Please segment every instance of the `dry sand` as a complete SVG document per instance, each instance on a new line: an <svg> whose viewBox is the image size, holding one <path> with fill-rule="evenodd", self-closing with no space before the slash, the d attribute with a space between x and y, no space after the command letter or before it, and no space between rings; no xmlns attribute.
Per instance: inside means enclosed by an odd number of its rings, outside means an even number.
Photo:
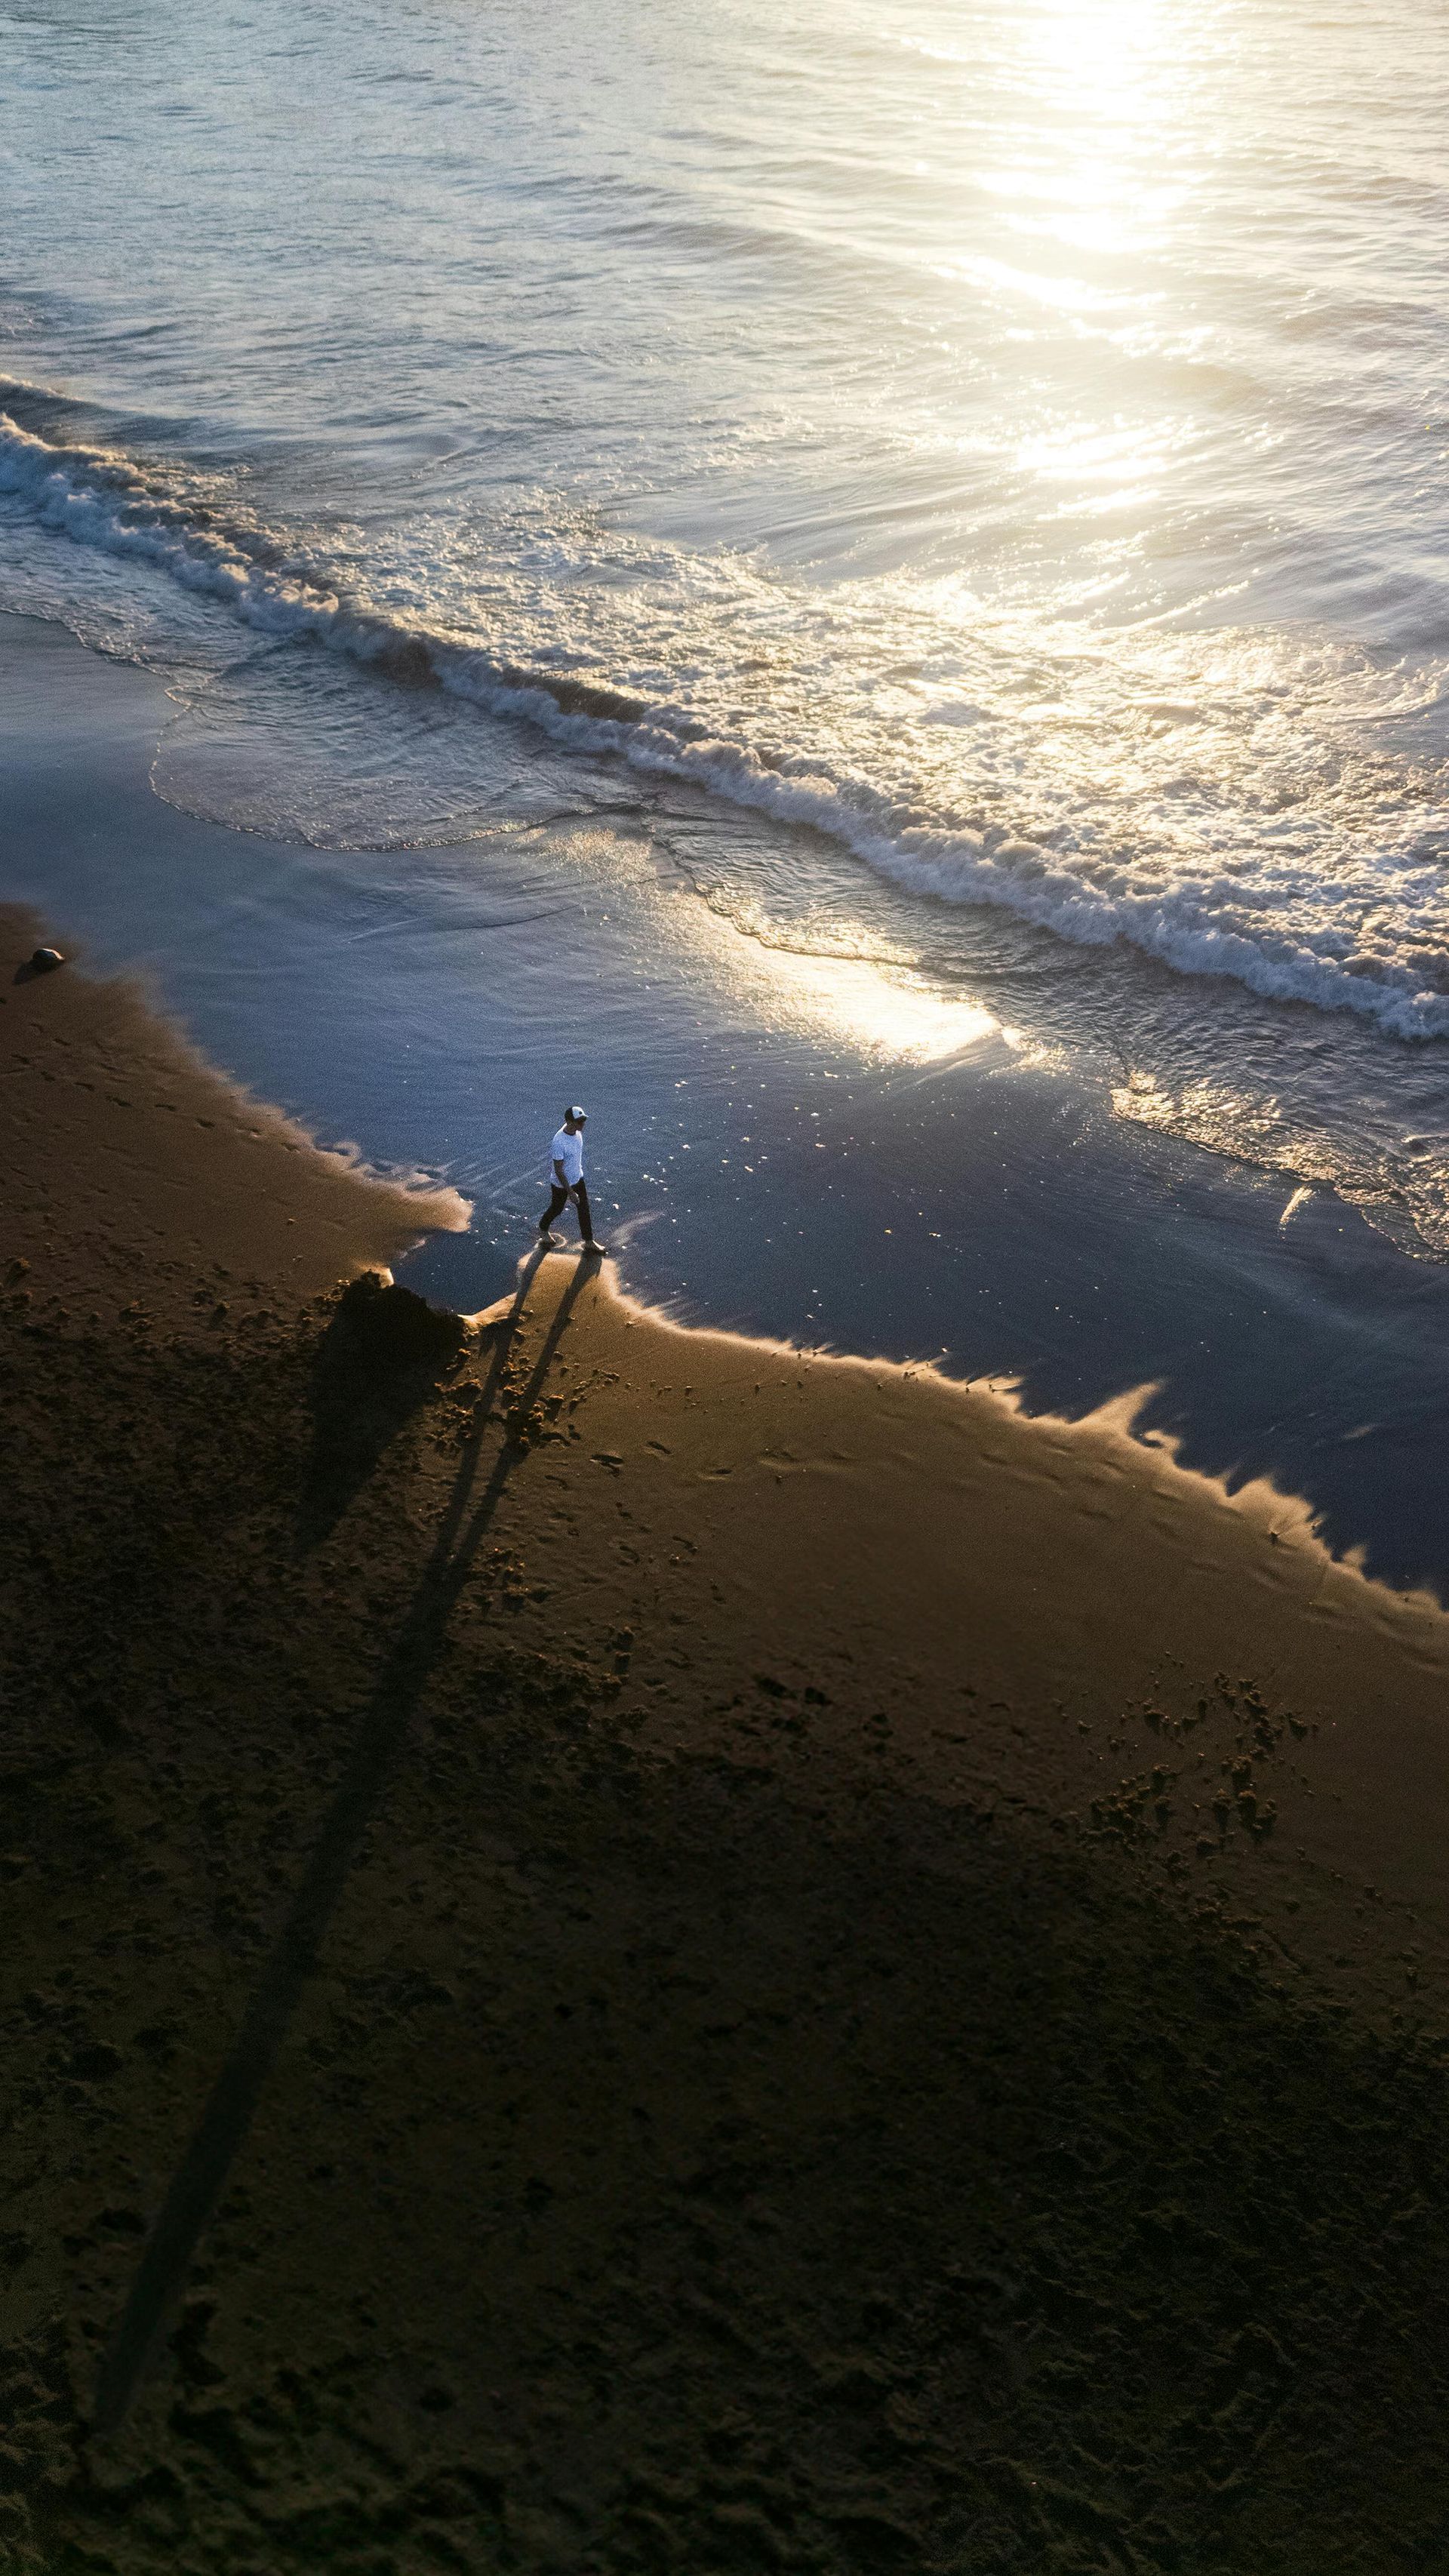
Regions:
<svg viewBox="0 0 1449 2576"><path fill-rule="evenodd" d="M1326 1559L1296 1506L1264 1490L1229 1501L1112 1419L1027 1423L999 1392L671 1328L570 1253L533 1265L513 1301L465 1328L354 1276L452 1209L357 1178L213 1078L127 994L77 974L11 982L37 932L11 915L0 976L7 1289L4 1615L5 2201L3 2538L17 2566L135 2571L595 2571L1152 2569L1291 2576L1449 2565L1445 1820L1448 1621Z"/></svg>

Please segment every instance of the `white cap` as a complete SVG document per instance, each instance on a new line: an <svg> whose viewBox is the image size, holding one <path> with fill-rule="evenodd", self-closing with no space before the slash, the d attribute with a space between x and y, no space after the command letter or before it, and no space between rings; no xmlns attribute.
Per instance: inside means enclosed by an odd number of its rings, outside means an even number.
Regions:
<svg viewBox="0 0 1449 2576"><path fill-rule="evenodd" d="M572 1105L565 1110L565 1119L580 1121L585 1119L587 1113L582 1106Z"/></svg>

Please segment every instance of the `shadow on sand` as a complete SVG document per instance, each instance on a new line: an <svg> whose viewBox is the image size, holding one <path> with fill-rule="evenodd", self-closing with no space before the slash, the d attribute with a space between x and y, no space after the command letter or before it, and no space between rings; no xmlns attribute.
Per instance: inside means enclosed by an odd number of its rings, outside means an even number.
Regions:
<svg viewBox="0 0 1449 2576"><path fill-rule="evenodd" d="M120 2430L186 2278L196 2247L247 2132L339 1901L356 1849L377 1810L408 1727L443 1645L450 1615L511 1476L526 1452L506 1437L481 1489L483 1431L546 1247L540 1246L523 1267L512 1305L494 1327L487 1375L477 1398L472 1429L427 1566L360 1719L348 1764L334 1792L305 1871L237 2034L168 2190L99 2376L91 2430L100 2439ZM356 1484L364 1444L342 1444L349 1464L327 1459L325 1424L339 1420L342 1394L369 1347L385 1294L379 1281L361 1301L324 1373L317 1416L331 1522ZM404 1291L397 1329L409 1349L394 1394L377 1394L368 1439L397 1428L435 1380L447 1326L455 1351L464 1336L460 1319L422 1308L440 1329L426 1349L427 1331L407 1309L423 1304ZM596 1265L580 1261L562 1296L526 1386L509 1410L516 1423L538 1400L582 1287ZM431 1367L432 1375L418 1389L417 1371ZM414 1389L403 1413L395 1411L408 1388Z"/></svg>
<svg viewBox="0 0 1449 2576"><path fill-rule="evenodd" d="M319 1351L312 1386L313 1443L298 1514L298 1540L304 1553L320 1546L374 1470L387 1447L433 1391L464 1345L466 1328L458 1315L432 1306L407 1288L387 1284L377 1272L366 1272L350 1284L340 1300Z"/></svg>

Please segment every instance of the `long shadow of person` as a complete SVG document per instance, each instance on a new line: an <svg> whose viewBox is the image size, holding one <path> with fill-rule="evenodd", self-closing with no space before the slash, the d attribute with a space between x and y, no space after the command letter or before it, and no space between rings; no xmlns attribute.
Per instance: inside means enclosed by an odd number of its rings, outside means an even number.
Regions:
<svg viewBox="0 0 1449 2576"><path fill-rule="evenodd" d="M233 2043L170 2185L100 2372L90 2431L100 2439L120 2429L182 2287L195 2250L245 2137L337 1906L356 1847L375 1816L392 1766L445 1639L450 1614L511 1476L527 1455L525 1446L507 1434L480 1493L476 1491L483 1457L483 1433L544 1247L525 1265L511 1310L495 1325L490 1367L475 1408L474 1425L425 1570L361 1717L353 1745L292 1902ZM597 1266L585 1260L573 1270L524 1389L510 1407L510 1422L522 1423L539 1397L584 1282Z"/></svg>

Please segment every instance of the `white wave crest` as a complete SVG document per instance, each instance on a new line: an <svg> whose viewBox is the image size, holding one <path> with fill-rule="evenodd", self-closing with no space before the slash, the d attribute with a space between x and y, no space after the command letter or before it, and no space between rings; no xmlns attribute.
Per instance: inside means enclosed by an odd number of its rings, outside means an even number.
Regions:
<svg viewBox="0 0 1449 2576"><path fill-rule="evenodd" d="M893 882L941 903L991 905L1082 946L1127 942L1183 974L1228 976L1264 997L1354 1013L1398 1039L1449 1036L1449 897L1442 863L1403 855L1356 861L1352 886L1336 893L1290 869L1245 882L1241 869L1202 867L1173 879L1119 857L1061 851L1003 828L932 820L814 752L774 753L715 731L687 706L521 664L503 652L353 597L326 566L230 507L224 516L200 491L113 450L50 443L0 411L0 491L23 503L45 527L81 545L160 569L185 590L213 600L263 637L313 640L358 662L431 679L458 698L535 725L561 744L620 757L639 771L691 782L744 807L824 832Z"/></svg>

